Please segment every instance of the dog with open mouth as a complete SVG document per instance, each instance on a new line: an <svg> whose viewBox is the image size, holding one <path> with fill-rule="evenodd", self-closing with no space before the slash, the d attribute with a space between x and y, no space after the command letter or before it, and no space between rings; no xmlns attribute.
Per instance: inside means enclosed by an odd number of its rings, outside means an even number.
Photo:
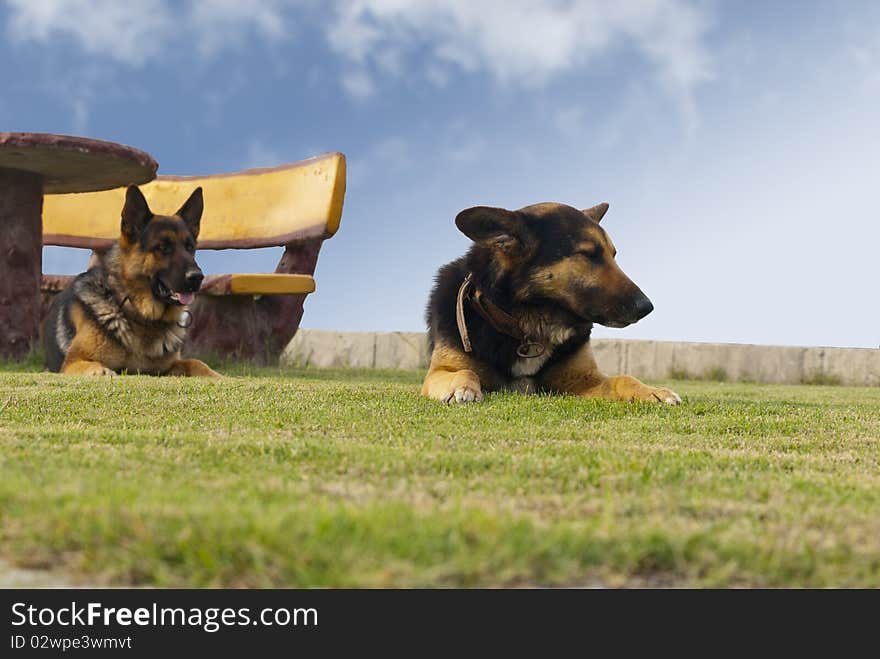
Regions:
<svg viewBox="0 0 880 659"><path fill-rule="evenodd" d="M648 297L616 264L616 247L600 223L608 208L607 202L584 210L558 203L540 203L513 211L483 206L466 209L456 216L456 227L474 242L466 255L440 268L427 308L431 361L422 389L423 396L452 404L482 401L484 392L505 389L524 393L547 392L617 400L679 405L681 398L669 389L650 386L628 375L608 377L599 371L589 344L593 323L620 328L639 321L654 309Z"/></svg>
<svg viewBox="0 0 880 659"><path fill-rule="evenodd" d="M90 262L90 267L52 301L43 328L49 370L68 374L91 375L112 375L123 372L143 374L222 377L201 360L181 358L181 351L191 316L188 307L194 300L204 277L194 258L204 204L202 189L198 187L174 215L157 215L152 212L138 187L129 186L122 211L120 238L107 252Z"/></svg>

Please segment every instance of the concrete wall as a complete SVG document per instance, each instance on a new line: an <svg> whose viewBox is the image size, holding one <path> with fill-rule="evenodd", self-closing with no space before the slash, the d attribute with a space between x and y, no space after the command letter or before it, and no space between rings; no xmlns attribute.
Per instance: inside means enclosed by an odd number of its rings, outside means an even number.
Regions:
<svg viewBox="0 0 880 659"><path fill-rule="evenodd" d="M728 380L747 380L775 383L799 383L813 381L834 381L844 384L880 386L880 350L848 348L763 346L743 344L724 344L595 339L591 342L600 369L609 374L625 373L648 379L663 379L676 372L697 378L721 370ZM281 356L281 364L289 366L425 369L429 361L426 334L400 332L378 333L338 332L300 329Z"/></svg>
<svg viewBox="0 0 880 659"><path fill-rule="evenodd" d="M282 366L311 366L321 368L346 367L365 368L413 369L426 368L429 360L426 333L391 332L387 333L361 332L343 332L300 329L282 353L280 360Z"/></svg>

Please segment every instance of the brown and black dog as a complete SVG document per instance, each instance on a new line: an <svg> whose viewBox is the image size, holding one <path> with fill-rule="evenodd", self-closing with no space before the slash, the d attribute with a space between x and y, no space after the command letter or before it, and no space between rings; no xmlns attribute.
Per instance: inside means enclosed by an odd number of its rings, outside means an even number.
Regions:
<svg viewBox="0 0 880 659"><path fill-rule="evenodd" d="M71 285L54 298L43 326L49 370L69 374L92 375L113 375L122 371L156 375L221 376L198 359L181 359L180 355L189 319L188 307L202 283L203 275L195 260L195 250L204 203L201 188L197 188L173 216L154 215L137 186L129 186L121 216L121 237L107 252L91 262L88 271L78 276Z"/></svg>
<svg viewBox="0 0 880 659"><path fill-rule="evenodd" d="M582 211L559 203L542 203L511 211L499 208L475 207L462 211L455 219L457 227L474 242L467 254L440 269L427 307L431 361L422 389L423 396L446 402L482 401L484 391L507 389L525 392L553 392L616 400L679 404L680 396L668 389L651 387L628 375L607 377L598 370L589 343L593 323L620 328L636 322L654 310L649 299L615 262L616 249L600 223L609 205L604 203Z"/></svg>

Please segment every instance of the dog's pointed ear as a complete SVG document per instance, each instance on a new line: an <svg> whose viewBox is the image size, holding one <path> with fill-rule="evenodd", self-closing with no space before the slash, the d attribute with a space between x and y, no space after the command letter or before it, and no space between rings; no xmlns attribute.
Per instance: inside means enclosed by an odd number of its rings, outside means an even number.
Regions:
<svg viewBox="0 0 880 659"><path fill-rule="evenodd" d="M176 214L181 218L190 230L194 238L197 238L200 230L200 222L204 207L203 192L201 187L197 187Z"/></svg>
<svg viewBox="0 0 880 659"><path fill-rule="evenodd" d="M582 211L585 216L597 223L599 223L609 208L609 204L606 202L602 202L602 203Z"/></svg>
<svg viewBox="0 0 880 659"><path fill-rule="evenodd" d="M480 206L460 211L455 220L457 228L469 238L479 245L510 254L527 252L531 241L531 233L526 225L524 217L521 213L500 208Z"/></svg>
<svg viewBox="0 0 880 659"><path fill-rule="evenodd" d="M147 201L137 186L132 185L127 188L125 202L122 210L121 221L121 232L126 237L129 242L136 242L141 233L152 218L153 214L149 208Z"/></svg>

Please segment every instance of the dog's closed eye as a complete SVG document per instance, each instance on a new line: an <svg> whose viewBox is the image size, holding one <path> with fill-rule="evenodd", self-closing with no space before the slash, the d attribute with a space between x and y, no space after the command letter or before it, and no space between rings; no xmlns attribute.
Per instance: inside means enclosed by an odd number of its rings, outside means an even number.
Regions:
<svg viewBox="0 0 880 659"><path fill-rule="evenodd" d="M585 243L578 246L577 251L578 254L585 256L588 258L593 258L597 257L601 253L597 245L590 243Z"/></svg>

